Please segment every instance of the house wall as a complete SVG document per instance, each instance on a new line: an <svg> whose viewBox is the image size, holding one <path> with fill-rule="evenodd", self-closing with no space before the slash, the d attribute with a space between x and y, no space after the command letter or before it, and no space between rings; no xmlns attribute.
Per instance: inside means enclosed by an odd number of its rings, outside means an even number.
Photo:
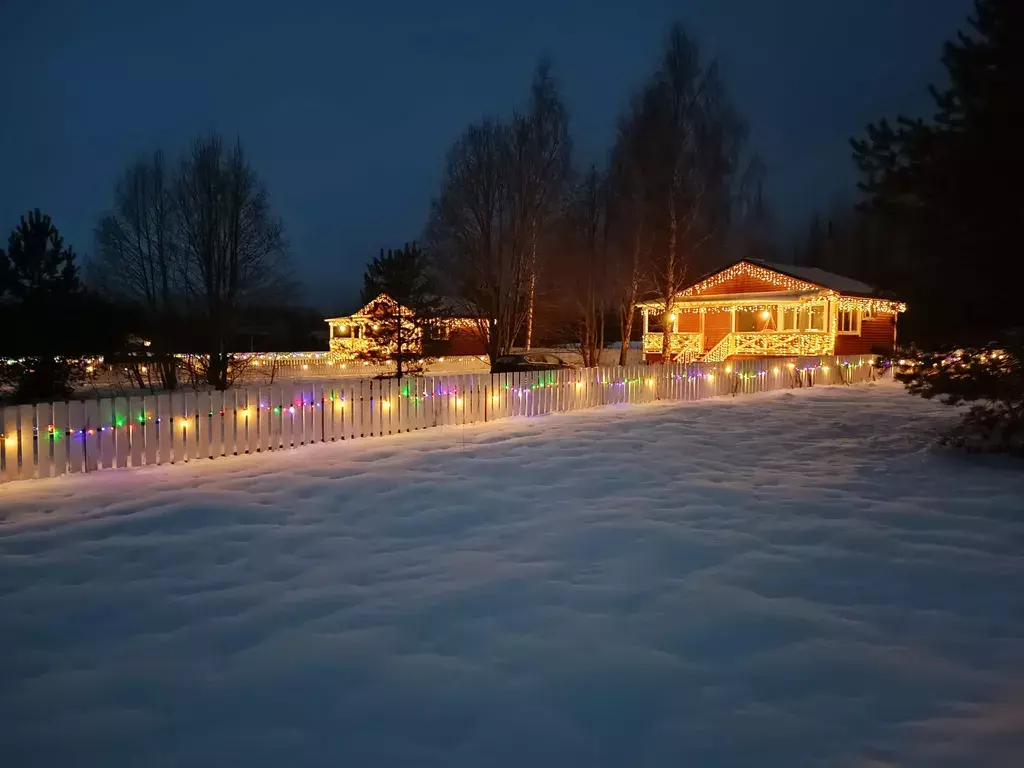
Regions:
<svg viewBox="0 0 1024 768"><path fill-rule="evenodd" d="M428 340L424 345L424 354L431 357L444 356L486 355L486 346L477 333L467 331L453 330L449 338L445 339Z"/></svg>
<svg viewBox="0 0 1024 768"><path fill-rule="evenodd" d="M677 317L678 327L678 332L695 333L700 333L700 314L693 312L680 313Z"/></svg>
<svg viewBox="0 0 1024 768"><path fill-rule="evenodd" d="M704 350L707 351L712 348L727 335L731 332L732 324L732 313L727 311L722 311L718 312L709 312L705 314L704 337Z"/></svg>
<svg viewBox="0 0 1024 768"><path fill-rule="evenodd" d="M766 281L758 279L746 274L742 274L715 285L706 291L700 292L700 296L709 296L738 293L768 292L780 290L778 286Z"/></svg>
<svg viewBox="0 0 1024 768"><path fill-rule="evenodd" d="M896 321L896 314L881 314L870 320L863 320L861 324L861 332L860 336L841 334L837 336L835 354L842 355L870 354L874 348L882 348L889 352L893 351L894 345L894 328Z"/></svg>
<svg viewBox="0 0 1024 768"><path fill-rule="evenodd" d="M446 354L455 356L462 355L482 355L486 354L486 346L479 334L472 332L459 332L457 331L452 333L451 337L448 341L449 350Z"/></svg>

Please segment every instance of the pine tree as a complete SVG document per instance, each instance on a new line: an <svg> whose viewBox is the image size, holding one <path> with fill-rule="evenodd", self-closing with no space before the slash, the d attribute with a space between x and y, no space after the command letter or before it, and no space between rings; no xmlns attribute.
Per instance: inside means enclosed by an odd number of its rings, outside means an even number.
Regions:
<svg viewBox="0 0 1024 768"><path fill-rule="evenodd" d="M3 366L3 384L12 387L17 401L64 398L70 394L79 368L66 358L81 351L76 348L80 339L77 328L83 318L76 318L82 296L73 250L65 247L63 239L48 217L37 209L24 216L9 238L7 250L0 249L0 298L5 316L3 325L14 330L4 336L0 355L11 356L20 362Z"/></svg>
<svg viewBox="0 0 1024 768"><path fill-rule="evenodd" d="M396 376L400 378L416 366L413 362L422 358L424 337L430 334L433 322L439 314L439 301L430 278L426 258L414 242L399 249L382 251L368 265L364 275L363 300L367 305L385 294L387 298L376 302L373 309L375 319L374 336L378 345L362 354L364 358L379 362L390 360L396 364Z"/></svg>
<svg viewBox="0 0 1024 768"><path fill-rule="evenodd" d="M937 112L931 121L901 117L893 124L886 120L868 126L866 139L852 141L855 160L864 177L860 188L867 194L866 209L882 219L894 248L895 286L911 305L906 320L914 338L931 343L963 340L981 344L1009 329L1022 326L1018 295L1024 276L1020 251L1019 221L1024 213L1020 195L1009 186L1024 173L1024 145L1019 134L1020 97L1024 90L1024 4L1017 0L976 0L969 30L945 45L942 61L949 78L945 89L931 88Z"/></svg>
<svg viewBox="0 0 1024 768"><path fill-rule="evenodd" d="M59 298L79 292L80 288L73 250L64 247L64 241L48 216L37 209L21 217L20 223L10 236L7 250L0 249L0 297L7 293L15 303L37 303L53 297Z"/></svg>

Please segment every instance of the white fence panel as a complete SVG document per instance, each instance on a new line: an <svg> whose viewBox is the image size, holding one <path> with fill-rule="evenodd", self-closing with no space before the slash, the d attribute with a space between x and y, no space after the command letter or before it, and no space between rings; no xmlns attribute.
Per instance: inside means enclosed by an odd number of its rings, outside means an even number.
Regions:
<svg viewBox="0 0 1024 768"><path fill-rule="evenodd" d="M385 435L438 426L463 425L517 416L529 417L614 404L685 401L821 385L844 385L872 381L885 374L863 356L840 358L761 358L711 363L611 366L602 368L495 374L469 372L397 379L346 378L335 381L294 382L223 392L166 394L4 408L0 414L0 482L119 467L136 467L299 447L314 442Z"/></svg>

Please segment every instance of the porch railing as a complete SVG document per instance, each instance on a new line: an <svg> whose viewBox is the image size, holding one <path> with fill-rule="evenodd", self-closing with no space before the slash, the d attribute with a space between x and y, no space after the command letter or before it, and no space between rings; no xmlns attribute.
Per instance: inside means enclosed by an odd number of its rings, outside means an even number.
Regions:
<svg viewBox="0 0 1024 768"><path fill-rule="evenodd" d="M776 332L758 332L754 333L731 333L731 355L786 356L829 355L833 354L835 343L835 335L826 333Z"/></svg>
<svg viewBox="0 0 1024 768"><path fill-rule="evenodd" d="M703 337L701 333L681 332L670 332L669 353L672 360L678 362L689 362L697 358L702 351ZM643 348L645 353L661 353L663 349L663 332L648 332L643 335Z"/></svg>

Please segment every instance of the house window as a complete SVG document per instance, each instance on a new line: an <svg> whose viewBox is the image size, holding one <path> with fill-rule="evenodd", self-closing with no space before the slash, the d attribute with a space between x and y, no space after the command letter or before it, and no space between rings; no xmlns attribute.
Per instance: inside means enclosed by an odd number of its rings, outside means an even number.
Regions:
<svg viewBox="0 0 1024 768"><path fill-rule="evenodd" d="M807 331L825 331L825 309L824 305L816 305L807 308L802 311L800 317L800 329Z"/></svg>
<svg viewBox="0 0 1024 768"><path fill-rule="evenodd" d="M798 328L798 310L794 308L779 309L778 326L779 331L796 331Z"/></svg>
<svg viewBox="0 0 1024 768"><path fill-rule="evenodd" d="M760 330L759 325L759 313L755 311L739 310L735 312L735 331L742 333L756 332Z"/></svg>
<svg viewBox="0 0 1024 768"><path fill-rule="evenodd" d="M838 332L842 334L849 334L856 335L860 333L861 318L859 310L840 310L838 314Z"/></svg>
<svg viewBox="0 0 1024 768"><path fill-rule="evenodd" d="M430 323L426 328L428 338L433 341L445 341L450 340L451 334L451 324L442 321Z"/></svg>

